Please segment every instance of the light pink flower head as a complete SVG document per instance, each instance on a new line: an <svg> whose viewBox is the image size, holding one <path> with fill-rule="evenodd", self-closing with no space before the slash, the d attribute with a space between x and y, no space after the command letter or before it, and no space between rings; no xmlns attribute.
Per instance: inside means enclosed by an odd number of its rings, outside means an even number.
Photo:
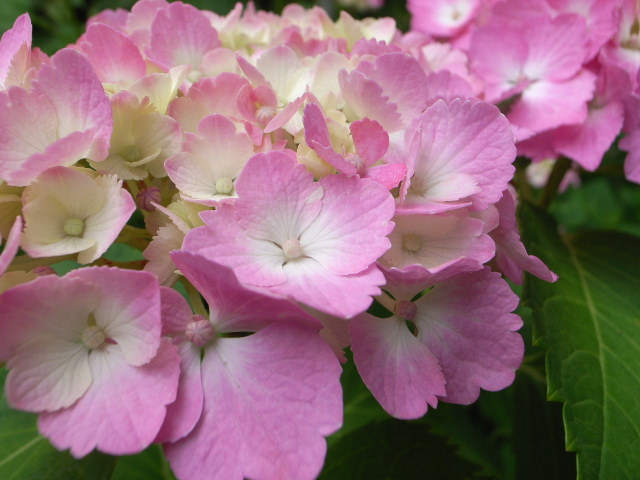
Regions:
<svg viewBox="0 0 640 480"><path fill-rule="evenodd" d="M166 341L161 341L159 284L151 274L126 270L93 267L73 271L65 276L44 275L31 282L11 288L0 297L0 360L6 361L9 372L5 386L8 403L14 408L39 413L39 429L59 449L70 448L73 456L82 457L95 448L107 453L118 455L140 452L152 442L165 419L166 405L175 400L179 371L179 360L175 347Z"/></svg>
<svg viewBox="0 0 640 480"><path fill-rule="evenodd" d="M284 153L271 152L252 156L235 184L238 196L233 206L223 205L217 210L200 214L207 225L193 230L186 236L183 249L195 252L233 269L241 282L296 300L327 313L346 318L366 310L383 279L375 266L376 259L390 247L386 237L393 225L390 221L394 208L392 197L383 186L368 179L333 174L315 183L311 174Z"/></svg>

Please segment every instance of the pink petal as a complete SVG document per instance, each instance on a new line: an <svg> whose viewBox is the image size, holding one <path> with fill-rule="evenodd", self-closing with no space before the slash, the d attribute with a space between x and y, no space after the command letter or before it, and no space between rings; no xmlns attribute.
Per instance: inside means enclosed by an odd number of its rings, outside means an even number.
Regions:
<svg viewBox="0 0 640 480"><path fill-rule="evenodd" d="M82 278L61 277L45 275L37 278L33 281L13 287L2 294L0 301L3 307L0 311L0 360L7 361L14 356L20 347L39 337L53 338L71 343L79 340L89 315L96 307L99 301L99 292Z"/></svg>
<svg viewBox="0 0 640 480"><path fill-rule="evenodd" d="M108 337L116 341L125 360L133 366L143 365L153 358L160 343L161 322L160 315L160 298L158 281L151 273L138 271L104 267L92 267L74 270L64 277L68 279L80 279L90 284L99 292L105 292L93 312L98 326L103 328Z"/></svg>
<svg viewBox="0 0 640 480"><path fill-rule="evenodd" d="M516 153L508 122L496 107L483 102L456 99L448 103L442 100L437 101L427 109L420 119L422 134L421 148L417 158L406 201L418 204L432 202L446 205L447 202L459 202L466 197L472 198L474 210L482 210L499 199L514 171L512 164Z"/></svg>
<svg viewBox="0 0 640 480"><path fill-rule="evenodd" d="M60 450L70 448L72 454L77 458L85 456L95 448L105 453L116 455L124 455L140 452L154 440L165 418L167 405L175 400L179 374L179 357L175 347L167 341L163 341L156 356L148 363L139 367L135 367L126 362L116 349L109 348L101 351L95 350L89 358L93 382L88 391L72 407L40 415L38 425L41 433L49 439Z"/></svg>
<svg viewBox="0 0 640 480"><path fill-rule="evenodd" d="M530 137L536 133L563 125L580 124L587 118L587 102L592 99L595 86L595 75L584 70L579 74L571 79L561 83L542 81L537 82L528 87L510 111L508 117L512 125L517 142Z"/></svg>
<svg viewBox="0 0 640 480"><path fill-rule="evenodd" d="M20 246L20 236L22 232L23 225L22 216L17 216L10 231L6 241L3 246L2 252L0 254L0 276L5 272L15 256Z"/></svg>
<svg viewBox="0 0 640 480"><path fill-rule="evenodd" d="M104 24L94 23L88 27L87 31L79 45L79 49L85 54L102 82L128 84L144 76L146 72L146 64L137 46L128 38L114 29Z"/></svg>
<svg viewBox="0 0 640 480"><path fill-rule="evenodd" d="M372 303L372 297L381 293L379 286L384 283L384 277L374 264L362 272L351 275L336 275L324 270L318 263L311 261L310 262L290 263L287 270L288 278L287 283L269 288L271 292L300 302L320 311L343 319L347 319L366 311Z"/></svg>
<svg viewBox="0 0 640 480"><path fill-rule="evenodd" d="M365 166L373 165L376 161L382 158L389 148L389 136L379 123L374 120L365 119L350 123L349 127L351 132L355 148L357 153L364 161Z"/></svg>
<svg viewBox="0 0 640 480"><path fill-rule="evenodd" d="M441 399L453 403L467 404L476 400L481 389L496 391L504 388L512 383L524 352L524 344L520 335L515 332L523 325L519 317L510 313L518 305L518 298L499 274L491 272L486 268L479 271L457 276L438 284L417 301L418 313L414 321L418 330L418 338L438 359L446 380L446 395Z"/></svg>
<svg viewBox="0 0 640 480"><path fill-rule="evenodd" d="M190 5L181 3L172 3L165 9L159 11L156 16L151 27L151 39L147 54L151 60L168 70L172 67L182 65L198 66L207 52L221 46L217 33L207 18L201 11Z"/></svg>
<svg viewBox="0 0 640 480"><path fill-rule="evenodd" d="M407 124L411 119L419 115L427 105L427 92L425 87L427 80L426 74L415 57L406 53L389 53L378 56L374 63L364 62L358 66L357 71L363 72L367 77L380 85L384 94L397 106L403 122ZM375 117L374 120L381 121Z"/></svg>
<svg viewBox="0 0 640 480"><path fill-rule="evenodd" d="M554 82L559 82L570 79L577 73L581 67L586 54L585 42L586 34L586 25L583 18L576 15L561 15L552 20L544 17L538 17L535 24L528 24L523 32L529 47L529 52L524 70L524 74L530 79L543 79Z"/></svg>
<svg viewBox="0 0 640 480"><path fill-rule="evenodd" d="M425 346L410 332L404 321L395 317L379 318L366 314L351 319L350 332L353 340L351 347L358 370L364 382L383 408L392 416L402 419L411 419L423 416L429 405L435 408L438 402L437 397L445 395L445 380L437 360Z"/></svg>
<svg viewBox="0 0 640 480"><path fill-rule="evenodd" d="M84 394L91 385L92 379L88 361L89 353L88 349L80 343L49 337L38 337L34 335L34 339L22 345L8 361L7 366L10 370L6 380L6 393L9 404L14 408L34 412L53 411L70 406Z"/></svg>
<svg viewBox="0 0 640 480"><path fill-rule="evenodd" d="M180 375L176 399L167 406L166 417L164 422L154 441L158 443L175 442L189 434L194 428L200 419L203 407L203 396L201 373L201 349L188 342L184 342L178 345L180 357Z"/></svg>
<svg viewBox="0 0 640 480"><path fill-rule="evenodd" d="M34 82L33 90L45 94L50 100L56 111L58 118L58 137L63 137L74 132L93 131L93 142L84 155L75 160L85 157L95 161L101 161L107 156L112 132L112 116L111 105L102 85L88 61L78 52L68 49L64 49L57 52L51 59L52 67L45 65L41 67Z"/></svg>
<svg viewBox="0 0 640 480"><path fill-rule="evenodd" d="M321 158L341 172L351 176L358 172L353 163L346 161L344 157L336 152L333 148L325 118L320 109L315 103L309 103L305 108L303 117L305 136L305 141L309 147L315 150Z"/></svg>
<svg viewBox="0 0 640 480"><path fill-rule="evenodd" d="M348 72L345 70L341 70L338 76L342 94L348 107L353 113L357 119L368 118L378 121L387 132L391 132L396 131L402 128L402 119L397 106L391 102L379 84L368 78L362 72L356 71Z"/></svg>
<svg viewBox="0 0 640 480"><path fill-rule="evenodd" d="M32 41L32 28L30 18L28 13L24 13L16 19L11 29L5 31L0 42L0 88L7 87L7 81L12 72L11 71L14 67L22 50L26 49L24 53L30 53ZM27 59L23 59L24 64L21 73L26 73L28 66Z"/></svg>
<svg viewBox="0 0 640 480"><path fill-rule="evenodd" d="M172 252L171 257L184 276L194 285L203 296L207 302L212 323L218 332L238 332L255 331L277 322L285 321L302 322L313 328L319 328L319 323L294 304L279 298L274 298L257 291L248 289L240 284L231 270L225 266L217 264L203 257L182 251Z"/></svg>
<svg viewBox="0 0 640 480"><path fill-rule="evenodd" d="M554 135L554 145L557 151L572 159L589 171L594 171L600 164L604 155L612 144L622 129L624 118L624 109L622 103L614 102L603 106L590 108L587 118L583 124L558 127Z"/></svg>
<svg viewBox="0 0 640 480"><path fill-rule="evenodd" d="M202 368L204 403L203 415L200 422L189 436L178 442L164 447L173 470L179 478L200 479L240 480L246 477L278 480L291 479L302 480L315 478L321 469L326 449L324 437L341 426L341 391L338 379L340 367L332 352L317 335L299 327L274 325L248 337L221 339L206 351ZM285 357L276 352L288 352Z"/></svg>
<svg viewBox="0 0 640 480"><path fill-rule="evenodd" d="M282 250L271 242L267 240L257 240L249 237L239 225L234 206L223 204L213 212L203 212L202 216L206 225L191 230L184 239L183 246L184 251L196 253L216 262L232 268L239 279L243 282L258 286L270 286L284 283L287 277L282 268L283 259Z"/></svg>
<svg viewBox="0 0 640 480"><path fill-rule="evenodd" d="M294 160L280 152L273 151L266 154L258 154L250 159L236 183L236 188L239 198L235 204L238 221L251 237L258 239L264 239L282 244L287 240L298 237L315 219L321 209L322 187L313 181L313 175Z"/></svg>
<svg viewBox="0 0 640 480"><path fill-rule="evenodd" d="M403 164L390 164L388 165L380 165L369 168L366 173L366 178L369 178L382 185L388 190L395 188L406 177L407 171L407 167Z"/></svg>
<svg viewBox="0 0 640 480"><path fill-rule="evenodd" d="M300 241L305 247L306 254L317 261L330 272L339 275L355 274L366 269L391 246L386 236L394 227L390 221L395 209L394 199L383 186L370 180L340 175L331 175L320 180L324 193L321 210L314 222L305 229L300 237Z"/></svg>

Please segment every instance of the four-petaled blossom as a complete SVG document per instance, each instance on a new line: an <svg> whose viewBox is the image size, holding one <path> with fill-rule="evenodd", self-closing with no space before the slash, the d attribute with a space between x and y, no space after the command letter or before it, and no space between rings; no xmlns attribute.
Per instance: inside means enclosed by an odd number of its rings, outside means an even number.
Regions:
<svg viewBox="0 0 640 480"><path fill-rule="evenodd" d="M237 198L233 205L223 205L218 209L200 214L207 225L192 230L185 239L183 247L186 251L195 252L233 269L239 280L251 286L263 288L271 293L294 299L313 308L344 318L349 318L367 309L384 280L374 263L390 246L386 235L391 231L394 206L393 198L381 184L354 176L332 175L314 183L312 175L304 167L280 152L255 155L250 159L236 183Z"/></svg>
<svg viewBox="0 0 640 480"><path fill-rule="evenodd" d="M104 452L118 455L135 453L144 449L154 440L165 418L166 406L175 400L178 383L179 358L175 347L161 338L160 297L157 280L150 273L102 267L75 270L63 277L52 275L41 276L33 281L10 289L0 296L0 361L6 361L9 371L5 387L8 402L12 407L39 413L39 430L59 449L70 448L73 456L82 457L95 448Z"/></svg>

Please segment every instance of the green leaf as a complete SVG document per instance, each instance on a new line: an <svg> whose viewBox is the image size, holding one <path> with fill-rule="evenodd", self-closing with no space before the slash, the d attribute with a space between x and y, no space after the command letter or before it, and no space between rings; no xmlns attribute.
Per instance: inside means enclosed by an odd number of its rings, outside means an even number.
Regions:
<svg viewBox="0 0 640 480"><path fill-rule="evenodd" d="M117 463L114 471L111 480L175 480L168 463L164 456L162 448L156 444L151 446L144 451L136 455L126 456L120 458Z"/></svg>
<svg viewBox="0 0 640 480"><path fill-rule="evenodd" d="M47 439L39 435L36 424L37 419L36 415L10 409L7 404L3 388L0 397L0 479L5 480L106 480L110 478L115 462L115 458L96 452L89 455L80 460L76 460L67 452L59 452L51 445ZM0 385L4 385L6 370L0 368Z"/></svg>
<svg viewBox="0 0 640 480"><path fill-rule="evenodd" d="M329 450L331 450L340 438L352 431L376 420L388 418L388 416L361 380L349 349L346 353L348 360L343 366L343 371L341 377L341 382L343 390L344 416L343 427L327 439Z"/></svg>
<svg viewBox="0 0 640 480"><path fill-rule="evenodd" d="M625 234L610 232L594 232L563 238L558 235L554 222L547 214L529 205L524 205L521 210L525 238L530 252L542 258L561 278L556 284L548 284L534 278L528 278L524 299L533 308L538 338L548 349L547 360L548 395L550 399L564 402L564 416L567 449L578 452L578 479L636 479L640 470L640 317L640 239Z"/></svg>
<svg viewBox="0 0 640 480"><path fill-rule="evenodd" d="M320 480L422 480L426 478L433 480L445 479L451 480L475 478L479 468L456 455L455 449L446 443L444 438L430 433L426 424L414 422L405 422L393 419L388 419L369 424L351 432L340 439L329 453Z"/></svg>

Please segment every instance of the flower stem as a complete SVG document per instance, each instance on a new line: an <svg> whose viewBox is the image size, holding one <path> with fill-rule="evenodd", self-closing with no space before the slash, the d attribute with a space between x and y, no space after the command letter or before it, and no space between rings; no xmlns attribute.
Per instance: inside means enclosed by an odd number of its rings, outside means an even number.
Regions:
<svg viewBox="0 0 640 480"><path fill-rule="evenodd" d="M547 208L555 198L561 183L565 175L571 166L571 160L565 157L559 157L555 163L551 173L542 193L540 201L540 206Z"/></svg>

